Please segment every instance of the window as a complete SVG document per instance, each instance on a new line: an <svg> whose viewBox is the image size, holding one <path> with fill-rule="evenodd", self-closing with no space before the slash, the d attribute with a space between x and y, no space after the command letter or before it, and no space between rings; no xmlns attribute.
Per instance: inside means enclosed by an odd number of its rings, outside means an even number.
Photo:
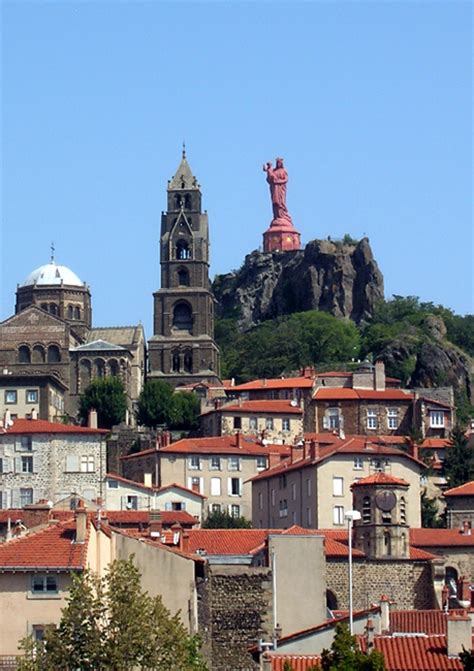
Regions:
<svg viewBox="0 0 474 671"><path fill-rule="evenodd" d="M178 280L178 285L181 286L189 286L190 282L189 274L186 269L180 269L177 274Z"/></svg>
<svg viewBox="0 0 474 671"><path fill-rule="evenodd" d="M233 428L236 429L241 429L242 427L242 421L241 417L234 417L233 420Z"/></svg>
<svg viewBox="0 0 474 671"><path fill-rule="evenodd" d="M333 496L343 496L343 478L341 477L335 477L337 476L333 477Z"/></svg>
<svg viewBox="0 0 474 671"><path fill-rule="evenodd" d="M191 490L195 492L199 492L200 494L200 478L198 477L193 477L189 480L191 480L190 485L191 483Z"/></svg>
<svg viewBox="0 0 474 671"><path fill-rule="evenodd" d="M356 470L362 470L363 468L363 458L361 457L355 457L354 459L353 468Z"/></svg>
<svg viewBox="0 0 474 671"><path fill-rule="evenodd" d="M400 497L400 504L399 502L400 510L400 523L402 524L406 524L406 501L404 496Z"/></svg>
<svg viewBox="0 0 474 671"><path fill-rule="evenodd" d="M107 487L110 489L118 489L119 485L118 481L116 480L108 480L107 483Z"/></svg>
<svg viewBox="0 0 474 671"><path fill-rule="evenodd" d="M363 524L370 524L372 520L371 507L371 501L370 497L366 496L363 500L362 516Z"/></svg>
<svg viewBox="0 0 474 671"><path fill-rule="evenodd" d="M265 421L265 428L268 430L273 430L274 426L273 418L269 417L267 417Z"/></svg>
<svg viewBox="0 0 474 671"><path fill-rule="evenodd" d="M5 404L16 404L17 402L17 391L15 390L6 390L5 393Z"/></svg>
<svg viewBox="0 0 474 671"><path fill-rule="evenodd" d="M257 431L258 427L258 421L256 417L250 417L249 420L249 430L252 431Z"/></svg>
<svg viewBox="0 0 474 671"><path fill-rule="evenodd" d="M261 456L256 458L256 466L257 470L261 471L266 469L266 458L265 456Z"/></svg>
<svg viewBox="0 0 474 671"><path fill-rule="evenodd" d="M138 510L138 496L134 495L128 495L126 498L126 508L129 510Z"/></svg>
<svg viewBox="0 0 474 671"><path fill-rule="evenodd" d="M229 478L229 492L228 492L230 496L240 496L241 494L241 488L240 479L238 478Z"/></svg>
<svg viewBox="0 0 474 671"><path fill-rule="evenodd" d="M80 471L83 473L91 473L95 471L95 466L94 457L92 456L83 455L82 457L81 455L80 467Z"/></svg>
<svg viewBox="0 0 474 671"><path fill-rule="evenodd" d="M373 430L377 429L377 418L376 411L374 410L367 410L367 429Z"/></svg>
<svg viewBox="0 0 474 671"><path fill-rule="evenodd" d="M236 504L232 504L230 507L230 513L231 517L236 518L240 517L240 506Z"/></svg>
<svg viewBox="0 0 474 671"><path fill-rule="evenodd" d="M212 477L210 482L211 482L210 494L213 496L220 496L221 494L221 479L218 477Z"/></svg>
<svg viewBox="0 0 474 671"><path fill-rule="evenodd" d="M213 470L220 470L221 466L220 459L220 457L218 457L212 456L210 460L210 469Z"/></svg>
<svg viewBox="0 0 474 671"><path fill-rule="evenodd" d="M3 470L3 458L0 457L0 473L1 475L4 471ZM3 507L2 505L1 507Z"/></svg>
<svg viewBox="0 0 474 671"><path fill-rule="evenodd" d="M58 592L58 586L57 577L54 575L45 575L37 574L32 577L31 586L31 590L33 594L54 594Z"/></svg>
<svg viewBox="0 0 474 671"><path fill-rule="evenodd" d="M396 409L388 409L387 414L387 423L388 429L389 429L393 430L398 428L398 410Z"/></svg>
<svg viewBox="0 0 474 671"><path fill-rule="evenodd" d="M188 461L188 465L190 470L200 470L201 468L200 460L199 456L191 456Z"/></svg>
<svg viewBox="0 0 474 671"><path fill-rule="evenodd" d="M295 501L296 501L297 497L296 483L292 483L292 500Z"/></svg>
<svg viewBox="0 0 474 671"><path fill-rule="evenodd" d="M32 632L33 638L36 643L40 643L44 640L45 630L45 626L43 625L33 625L32 628Z"/></svg>
<svg viewBox="0 0 474 671"><path fill-rule="evenodd" d="M25 436L20 436L20 438L16 440L15 447L16 451L31 451L32 449L32 437L28 435L23 435Z"/></svg>
<svg viewBox="0 0 474 671"><path fill-rule="evenodd" d="M275 504L275 491L273 488L271 491L271 505L274 506Z"/></svg>
<svg viewBox="0 0 474 671"><path fill-rule="evenodd" d="M179 501L172 501L170 505L170 509L174 511L178 511L185 510L185 502Z"/></svg>
<svg viewBox="0 0 474 671"><path fill-rule="evenodd" d="M333 509L333 521L334 525L343 525L344 523L344 507L342 506L334 506Z"/></svg>
<svg viewBox="0 0 474 671"><path fill-rule="evenodd" d="M279 503L279 516L280 518L289 516L288 515L288 504L286 499L282 499Z"/></svg>
<svg viewBox="0 0 474 671"><path fill-rule="evenodd" d="M445 428L445 412L432 410L429 413L429 422L430 428Z"/></svg>
<svg viewBox="0 0 474 671"><path fill-rule="evenodd" d="M312 522L312 519L311 508L308 507L306 513L307 511L307 525L310 526L311 526Z"/></svg>
<svg viewBox="0 0 474 671"><path fill-rule="evenodd" d="M216 503L212 503L209 508L211 513L220 513L221 511L221 504Z"/></svg>
<svg viewBox="0 0 474 671"><path fill-rule="evenodd" d="M33 473L33 457L31 456L22 456L21 459L21 472L24 473Z"/></svg>
<svg viewBox="0 0 474 671"><path fill-rule="evenodd" d="M47 354L47 362L50 363L56 363L61 361L61 357L59 347L55 345L51 345L48 347Z"/></svg>
<svg viewBox="0 0 474 671"><path fill-rule="evenodd" d="M23 507L27 505L31 505L33 502L33 489L31 488L20 488L20 506Z"/></svg>
<svg viewBox="0 0 474 671"><path fill-rule="evenodd" d="M287 486L287 475L285 474L281 474L279 477L279 488L282 489L286 488Z"/></svg>
<svg viewBox="0 0 474 671"><path fill-rule="evenodd" d="M258 503L259 509L263 509L263 493L261 492L259 492L258 497Z"/></svg>
<svg viewBox="0 0 474 671"><path fill-rule="evenodd" d="M228 464L228 469L232 471L239 471L240 469L240 458L238 457L229 457Z"/></svg>
<svg viewBox="0 0 474 671"><path fill-rule="evenodd" d="M291 424L291 420L288 418L283 418L282 421L282 430L285 431L290 431Z"/></svg>
<svg viewBox="0 0 474 671"><path fill-rule="evenodd" d="M31 363L31 355L29 347L25 345L19 347L18 352L18 359L19 363Z"/></svg>
<svg viewBox="0 0 474 671"><path fill-rule="evenodd" d="M332 430L339 428L339 408L328 408L327 415L327 427L323 427Z"/></svg>
<svg viewBox="0 0 474 671"><path fill-rule="evenodd" d="M306 486L307 496L311 496L312 490L311 480L309 477L306 481Z"/></svg>
<svg viewBox="0 0 474 671"><path fill-rule="evenodd" d="M38 401L38 390L26 390L26 403L37 403Z"/></svg>

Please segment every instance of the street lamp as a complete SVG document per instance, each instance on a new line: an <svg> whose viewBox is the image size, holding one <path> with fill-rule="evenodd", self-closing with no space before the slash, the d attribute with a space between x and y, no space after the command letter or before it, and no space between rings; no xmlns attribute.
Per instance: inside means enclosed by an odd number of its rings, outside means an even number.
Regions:
<svg viewBox="0 0 474 671"><path fill-rule="evenodd" d="M346 512L344 517L347 521L348 527L348 537L349 559L348 568L349 566L349 616L350 634L353 635L353 587L352 564L352 535L353 521L361 519L361 513L356 510L351 510Z"/></svg>

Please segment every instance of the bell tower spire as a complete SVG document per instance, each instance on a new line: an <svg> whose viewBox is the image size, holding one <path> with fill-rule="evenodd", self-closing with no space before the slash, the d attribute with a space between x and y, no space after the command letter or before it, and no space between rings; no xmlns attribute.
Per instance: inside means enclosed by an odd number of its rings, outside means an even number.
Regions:
<svg viewBox="0 0 474 671"><path fill-rule="evenodd" d="M167 211L162 214L160 247L161 287L154 295L154 336L149 340L150 377L161 378L176 386L200 381L219 382L219 351L214 340L214 298L210 289L209 274L209 235L207 214L202 212L200 186L187 161L185 146L183 142L181 161L167 188Z"/></svg>

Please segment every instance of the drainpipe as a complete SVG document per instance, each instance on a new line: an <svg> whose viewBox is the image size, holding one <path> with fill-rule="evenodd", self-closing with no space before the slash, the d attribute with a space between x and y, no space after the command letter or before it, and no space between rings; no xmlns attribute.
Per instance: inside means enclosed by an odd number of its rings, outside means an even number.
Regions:
<svg viewBox="0 0 474 671"><path fill-rule="evenodd" d="M277 644L278 640L276 634L278 625L277 622L277 596L276 592L277 586L276 559L275 551L272 547L271 554L272 582L272 595L273 617L273 649L277 651Z"/></svg>

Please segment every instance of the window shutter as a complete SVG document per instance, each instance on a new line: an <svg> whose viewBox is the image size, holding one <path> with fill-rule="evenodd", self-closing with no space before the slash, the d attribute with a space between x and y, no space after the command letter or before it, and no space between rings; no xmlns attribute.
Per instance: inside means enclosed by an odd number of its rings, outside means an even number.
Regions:
<svg viewBox="0 0 474 671"><path fill-rule="evenodd" d="M67 455L66 458L66 471L69 472L75 472L79 471L79 457L76 455Z"/></svg>
<svg viewBox="0 0 474 671"><path fill-rule="evenodd" d="M182 510L186 510L186 503L187 502L183 501L181 503Z"/></svg>
<svg viewBox="0 0 474 671"><path fill-rule="evenodd" d="M42 497L42 490L37 488L34 488L33 491L33 503L37 503Z"/></svg>
<svg viewBox="0 0 474 671"><path fill-rule="evenodd" d="M204 478L202 477L199 478L200 482L199 489L199 493L203 494L204 492Z"/></svg>
<svg viewBox="0 0 474 671"><path fill-rule="evenodd" d="M189 490L192 490L192 477L190 476L188 476L188 484L187 486Z"/></svg>
<svg viewBox="0 0 474 671"><path fill-rule="evenodd" d="M37 468L37 457L38 456L34 455L32 457L32 472L35 473L36 473L38 469Z"/></svg>
<svg viewBox="0 0 474 671"><path fill-rule="evenodd" d="M168 511L172 510L172 506L171 502L165 502L165 510Z"/></svg>
<svg viewBox="0 0 474 671"><path fill-rule="evenodd" d="M328 429L329 429L329 417L325 416L323 418L323 428Z"/></svg>
<svg viewBox="0 0 474 671"><path fill-rule="evenodd" d="M21 457L15 457L15 473L21 473L22 471L22 464Z"/></svg>
<svg viewBox="0 0 474 671"><path fill-rule="evenodd" d="M19 508L20 506L20 493L19 489L12 489L11 494L11 507L14 508Z"/></svg>
<svg viewBox="0 0 474 671"><path fill-rule="evenodd" d="M228 478L228 495L231 495L232 493L232 479L230 478Z"/></svg>
<svg viewBox="0 0 474 671"><path fill-rule="evenodd" d="M242 496L242 478L239 478L239 496Z"/></svg>
<svg viewBox="0 0 474 671"><path fill-rule="evenodd" d="M121 503L121 510L126 510L127 508L127 498L126 496L122 496L120 497Z"/></svg>
<svg viewBox="0 0 474 671"><path fill-rule="evenodd" d="M8 489L4 489L2 493L2 508L9 508L10 506L10 490Z"/></svg>
<svg viewBox="0 0 474 671"><path fill-rule="evenodd" d="M10 473L12 470L12 458L10 457L4 457L3 460L3 473Z"/></svg>

